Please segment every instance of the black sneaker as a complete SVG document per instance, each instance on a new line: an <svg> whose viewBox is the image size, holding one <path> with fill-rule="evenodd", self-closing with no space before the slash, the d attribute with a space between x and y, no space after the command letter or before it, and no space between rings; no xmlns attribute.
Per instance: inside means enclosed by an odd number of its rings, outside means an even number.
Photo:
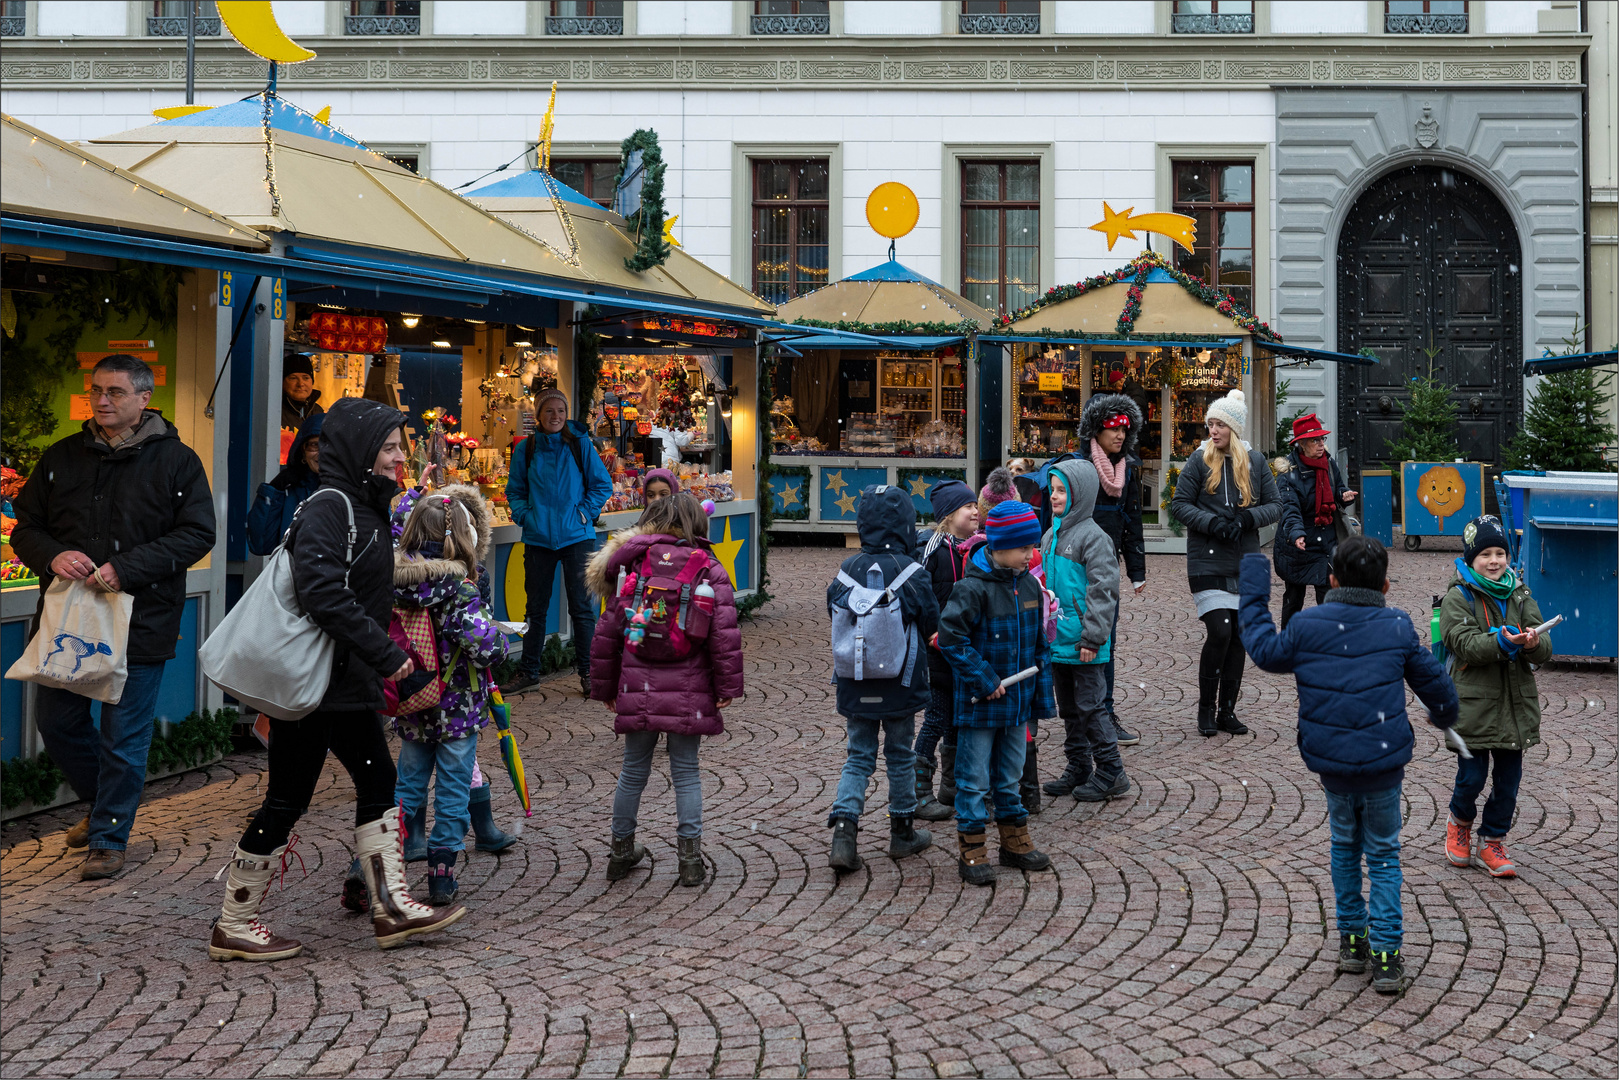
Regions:
<svg viewBox="0 0 1619 1080"><path fill-rule="evenodd" d="M538 675L519 670L506 682L498 685L502 697L509 697L533 689L539 685L540 680Z"/></svg>
<svg viewBox="0 0 1619 1080"><path fill-rule="evenodd" d="M582 695L588 699L591 695L591 681L588 673L581 673L579 676L581 691Z"/></svg>
<svg viewBox="0 0 1619 1080"><path fill-rule="evenodd" d="M1130 789L1130 781L1123 771L1114 776L1107 776L1099 772L1094 773L1086 783L1075 788L1072 794L1077 802L1102 802L1126 794Z"/></svg>
<svg viewBox="0 0 1619 1080"><path fill-rule="evenodd" d="M1337 964L1338 973L1360 974L1365 972L1370 961L1371 954L1367 936L1363 934L1340 934L1340 947Z"/></svg>
<svg viewBox="0 0 1619 1080"><path fill-rule="evenodd" d="M1140 733L1134 733L1123 727L1116 715L1110 715L1110 720L1115 732L1117 744L1121 746L1133 746L1140 742Z"/></svg>
<svg viewBox="0 0 1619 1080"><path fill-rule="evenodd" d="M1403 960L1398 949L1391 952L1371 953L1372 973L1371 987L1375 991L1382 994L1394 994L1402 992L1409 984L1409 979L1405 974Z"/></svg>
<svg viewBox="0 0 1619 1080"><path fill-rule="evenodd" d="M1053 780L1045 782L1042 786L1043 793L1054 796L1069 795L1075 788L1085 783L1090 777L1090 769L1080 770L1070 765L1061 776Z"/></svg>

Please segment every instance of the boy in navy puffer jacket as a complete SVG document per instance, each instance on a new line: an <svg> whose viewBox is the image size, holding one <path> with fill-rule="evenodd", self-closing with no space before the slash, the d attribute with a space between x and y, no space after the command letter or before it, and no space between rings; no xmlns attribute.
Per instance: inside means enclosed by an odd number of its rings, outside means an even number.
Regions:
<svg viewBox="0 0 1619 1080"><path fill-rule="evenodd" d="M1407 612L1385 606L1388 554L1376 539L1352 536L1335 551L1326 602L1292 617L1285 632L1275 632L1269 609L1271 571L1265 556L1250 553L1242 560L1240 626L1244 647L1260 669L1295 674L1299 699L1298 745L1306 766L1322 777L1331 828L1331 867L1340 935L1339 972L1358 973L1373 967L1373 990L1394 994L1408 985L1401 956L1402 928L1400 851L1401 785L1415 739L1405 708L1405 682L1428 709L1430 723L1443 730L1455 724L1459 707L1454 685L1419 637ZM1370 887L1370 907L1362 893L1361 860L1364 855Z"/></svg>
<svg viewBox="0 0 1619 1080"><path fill-rule="evenodd" d="M863 810L867 785L875 770L880 736L889 779L890 858L919 853L931 844L931 833L913 828L916 808L916 757L912 747L915 713L927 705L930 695L927 643L937 629L939 610L927 570L918 560L915 505L906 490L889 484L863 489L856 514L862 552L846 559L826 592L829 616L853 591L844 578L866 587L872 567L879 569L884 587L889 589L908 568L916 566L895 593L905 623L913 629L908 675L885 679L837 678L837 710L846 719L848 736L847 756L828 823L833 830L829 866L842 873L863 867L856 845L859 817Z"/></svg>

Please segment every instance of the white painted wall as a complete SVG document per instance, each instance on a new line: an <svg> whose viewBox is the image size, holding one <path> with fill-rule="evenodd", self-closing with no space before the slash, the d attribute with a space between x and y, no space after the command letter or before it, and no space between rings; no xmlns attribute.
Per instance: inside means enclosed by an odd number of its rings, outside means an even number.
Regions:
<svg viewBox="0 0 1619 1080"><path fill-rule="evenodd" d="M479 0L475 2L436 3L433 12L433 32L435 36L520 36L527 32L527 5L524 0Z"/></svg>
<svg viewBox="0 0 1619 1080"><path fill-rule="evenodd" d="M273 0L272 11L278 24L285 33L295 39L299 36L322 36L326 34L326 3L322 0ZM440 5L446 8L453 5Z"/></svg>
<svg viewBox="0 0 1619 1080"><path fill-rule="evenodd" d="M935 0L861 0L855 3L846 3L844 7L844 32L849 35L900 36L936 35L943 33L943 6Z"/></svg>
<svg viewBox="0 0 1619 1080"><path fill-rule="evenodd" d="M1270 7L1270 29L1273 34L1363 34L1368 32L1368 5L1362 0L1272 0Z"/></svg>
<svg viewBox="0 0 1619 1080"><path fill-rule="evenodd" d="M714 35L729 35L733 33L733 4L728 0L644 0L636 4L637 34L648 36Z"/></svg>
<svg viewBox="0 0 1619 1080"><path fill-rule="evenodd" d="M41 0L37 6L35 32L39 37L110 36L127 36L129 32L128 20L130 5L122 0Z"/></svg>
<svg viewBox="0 0 1619 1080"><path fill-rule="evenodd" d="M1108 0L1102 3L1095 0L1059 0L1055 4L1055 32L1059 34L1155 34L1155 0Z"/></svg>
<svg viewBox="0 0 1619 1080"><path fill-rule="evenodd" d="M1552 9L1551 0L1484 0L1475 6L1483 8L1481 31L1488 34L1533 34L1538 32L1538 11Z"/></svg>

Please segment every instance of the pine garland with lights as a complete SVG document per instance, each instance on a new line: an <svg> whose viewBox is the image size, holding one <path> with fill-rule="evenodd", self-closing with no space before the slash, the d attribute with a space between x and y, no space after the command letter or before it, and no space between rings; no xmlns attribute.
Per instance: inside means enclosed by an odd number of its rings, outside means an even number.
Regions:
<svg viewBox="0 0 1619 1080"><path fill-rule="evenodd" d="M636 150L642 151L643 179L640 208L626 220L638 235L636 253L624 260L625 267L634 272L641 272L665 263L671 255L671 248L664 235L666 213L663 195L664 176L666 169L656 132L650 129L639 129L621 143L621 159L614 189L623 184L631 155Z"/></svg>

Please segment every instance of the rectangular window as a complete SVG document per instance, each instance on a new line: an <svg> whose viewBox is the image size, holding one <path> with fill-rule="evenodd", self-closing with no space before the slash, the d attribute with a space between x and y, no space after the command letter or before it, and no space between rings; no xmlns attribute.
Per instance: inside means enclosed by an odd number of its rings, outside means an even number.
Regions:
<svg viewBox="0 0 1619 1080"><path fill-rule="evenodd" d="M776 305L829 283L829 160L819 158L799 160L754 160L753 165L753 292Z"/></svg>
<svg viewBox="0 0 1619 1080"><path fill-rule="evenodd" d="M560 159L552 158L550 172L557 180L604 207L610 207L613 200L616 176L619 165L618 159Z"/></svg>
<svg viewBox="0 0 1619 1080"><path fill-rule="evenodd" d="M1254 6L1252 0L1174 0L1172 18L1172 32L1178 34L1252 34L1254 30Z"/></svg>
<svg viewBox="0 0 1619 1080"><path fill-rule="evenodd" d="M413 173L419 173L420 156L418 152L402 151L395 152L383 151L378 151L382 157L399 166Z"/></svg>
<svg viewBox="0 0 1619 1080"><path fill-rule="evenodd" d="M152 0L146 22L148 36L186 37L187 9L193 6L192 0ZM220 36L222 29L214 0L203 0L197 3L193 27L194 36Z"/></svg>
<svg viewBox="0 0 1619 1080"><path fill-rule="evenodd" d="M1385 0L1385 32L1392 34L1467 34L1469 22L1469 0Z"/></svg>
<svg viewBox="0 0 1619 1080"><path fill-rule="evenodd" d="M26 35L26 0L4 0L0 5L0 36L9 37L20 37Z"/></svg>
<svg viewBox="0 0 1619 1080"><path fill-rule="evenodd" d="M961 235L962 295L991 311L1012 311L1031 303L1039 294L1040 238L1040 163L1036 161L991 162L961 161Z"/></svg>
<svg viewBox="0 0 1619 1080"><path fill-rule="evenodd" d="M551 0L545 30L547 34L568 35L610 36L623 34L623 0Z"/></svg>
<svg viewBox="0 0 1619 1080"><path fill-rule="evenodd" d="M825 35L830 33L830 0L755 0L750 32L756 35Z"/></svg>
<svg viewBox="0 0 1619 1080"><path fill-rule="evenodd" d="M1254 260L1254 166L1252 162L1175 161L1173 171L1173 211L1196 219L1196 246L1190 255L1177 245L1171 245L1176 266L1226 291L1249 310L1253 310Z"/></svg>
<svg viewBox="0 0 1619 1080"><path fill-rule="evenodd" d="M420 34L420 0L350 0L348 13L345 18L344 31L347 36L392 36Z"/></svg>
<svg viewBox="0 0 1619 1080"><path fill-rule="evenodd" d="M1040 0L961 0L958 29L961 34L1038 34L1040 30Z"/></svg>

